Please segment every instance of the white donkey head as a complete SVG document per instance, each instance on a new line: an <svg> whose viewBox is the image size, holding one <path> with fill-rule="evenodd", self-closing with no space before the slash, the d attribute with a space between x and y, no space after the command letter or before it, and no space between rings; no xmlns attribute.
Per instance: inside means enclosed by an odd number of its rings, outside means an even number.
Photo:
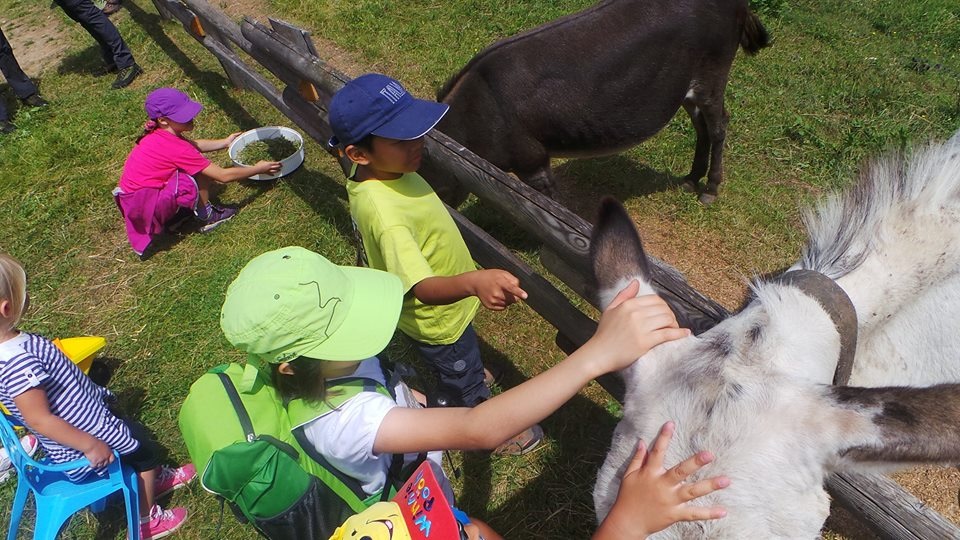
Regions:
<svg viewBox="0 0 960 540"><path fill-rule="evenodd" d="M729 515L720 521L677 524L661 533L662 537L763 538L778 537L815 538L829 512L829 499L822 483L830 471L905 462L960 462L960 385L946 384L924 388L905 387L960 382L960 337L955 330L960 301L960 138L919 151L911 161L897 158L873 165L850 192L832 197L806 216L810 239L802 260L792 268L814 270L834 280L850 297L858 319L859 338L851 383L875 388L830 385L842 341L828 311L813 296L787 281L755 282L753 299L743 310L700 335L658 346L623 372L627 389L623 418L614 433L612 447L601 470L594 494L598 518L603 519L615 499L621 475L640 438L651 441L664 420L676 420L677 430L668 458L668 467L699 450L712 450L717 458L701 475L727 474L734 483L702 503L725 505ZM647 263L638 234L623 207L608 198L602 206L591 249L600 298L605 306L630 278L648 282Z"/></svg>

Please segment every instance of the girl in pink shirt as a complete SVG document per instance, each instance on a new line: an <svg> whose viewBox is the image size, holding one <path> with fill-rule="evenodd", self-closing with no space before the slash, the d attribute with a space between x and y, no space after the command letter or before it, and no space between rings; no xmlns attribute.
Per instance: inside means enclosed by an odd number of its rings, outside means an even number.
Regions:
<svg viewBox="0 0 960 540"><path fill-rule="evenodd" d="M184 133L194 128L194 119L203 107L184 93L173 88L158 88L146 97L145 107L149 120L144 127L144 132L126 159L118 187L114 191L115 200L124 218L128 237L134 251L141 257L155 235L161 233L182 207L189 209L202 224L199 230L206 232L233 217L237 210L213 205L209 200L210 183L227 183L248 178L261 173L276 174L280 169L280 162L261 161L252 166L223 168L204 157L204 152L226 149L240 133L234 133L222 139L208 140L204 139L192 140L185 137Z"/></svg>

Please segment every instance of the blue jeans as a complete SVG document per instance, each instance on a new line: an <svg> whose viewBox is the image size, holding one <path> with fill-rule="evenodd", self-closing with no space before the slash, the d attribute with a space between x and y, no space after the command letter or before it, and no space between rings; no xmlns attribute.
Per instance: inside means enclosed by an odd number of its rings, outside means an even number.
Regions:
<svg viewBox="0 0 960 540"><path fill-rule="evenodd" d="M477 337L471 323L456 342L448 345L430 345L412 340L426 364L430 367L436 376L440 388L449 392L455 393L465 406L472 407L489 398L491 393L484 383L484 374Z"/></svg>

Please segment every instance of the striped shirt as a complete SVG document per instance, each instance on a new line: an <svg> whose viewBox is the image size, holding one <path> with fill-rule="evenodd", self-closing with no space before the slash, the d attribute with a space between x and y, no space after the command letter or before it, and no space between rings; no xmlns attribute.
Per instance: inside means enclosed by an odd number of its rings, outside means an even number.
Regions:
<svg viewBox="0 0 960 540"><path fill-rule="evenodd" d="M127 454L139 448L139 442L133 438L124 422L111 413L104 401L111 396L109 391L93 382L50 341L38 335L21 332L18 336L0 344L0 402L19 420L23 422L23 416L12 399L33 388L39 388L45 391L51 412L76 428L96 437L121 454ZM62 463L82 458L83 453L36 433L39 441L49 459L54 463ZM77 480L82 478L92 469L85 467L67 472L70 479Z"/></svg>

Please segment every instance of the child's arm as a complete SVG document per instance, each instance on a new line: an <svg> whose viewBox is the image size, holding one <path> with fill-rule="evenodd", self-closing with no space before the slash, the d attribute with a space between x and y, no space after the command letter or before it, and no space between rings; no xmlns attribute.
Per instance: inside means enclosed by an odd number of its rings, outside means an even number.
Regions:
<svg viewBox="0 0 960 540"><path fill-rule="evenodd" d="M82 452L94 468L99 468L107 465L114 460L114 455L108 445L90 434L78 429L50 411L46 393L44 389L35 387L14 397L14 403L23 415L26 424L36 432L63 445L68 446Z"/></svg>
<svg viewBox="0 0 960 540"><path fill-rule="evenodd" d="M206 152L227 149L229 146L242 132L235 132L222 139L203 139L191 140L200 152Z"/></svg>
<svg viewBox="0 0 960 540"><path fill-rule="evenodd" d="M601 318L596 334L583 346L563 361L533 378L473 408L445 408L411 409L398 407L390 410L379 427L374 444L374 452L401 453L448 449L489 449L545 418L568 400L591 380L602 374L624 368L658 344L688 336L689 330L679 329L673 313L664 301L655 295L635 297L640 285L634 280L611 303Z"/></svg>
<svg viewBox="0 0 960 540"><path fill-rule="evenodd" d="M668 422L661 429L649 454L644 442L640 441L637 452L623 476L617 499L610 512L593 536L593 540L621 540L642 539L679 521L711 520L724 517L727 513L723 508L688 506L687 502L729 486L730 482L726 477L716 477L689 484L684 483L685 479L713 460L713 455L708 452L701 452L691 457L669 470L663 469L663 461L674 430L674 423Z"/></svg>
<svg viewBox="0 0 960 540"><path fill-rule="evenodd" d="M525 299L528 295L519 285L519 280L508 271L496 269L487 269L468 272L454 276L435 276L424 279L416 284L412 290L417 299L426 304L437 305L447 305L471 296L476 296L486 308L493 310L502 310L520 299Z"/></svg>
<svg viewBox="0 0 960 540"><path fill-rule="evenodd" d="M198 174L206 177L215 182L222 183L227 183L245 179L257 174L265 173L270 174L275 174L280 171L282 165L278 162L259 161L258 163L252 166L241 166L225 168L221 167L215 163L211 163Z"/></svg>

